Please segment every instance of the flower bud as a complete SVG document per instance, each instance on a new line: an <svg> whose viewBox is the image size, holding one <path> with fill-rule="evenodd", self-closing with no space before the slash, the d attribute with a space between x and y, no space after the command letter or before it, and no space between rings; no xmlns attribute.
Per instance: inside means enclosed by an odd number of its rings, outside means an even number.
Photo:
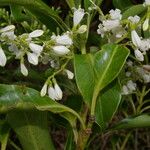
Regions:
<svg viewBox="0 0 150 150"><path fill-rule="evenodd" d="M140 47L141 41L141 40L136 31L134 30L132 31L131 32L131 37L132 41L135 46Z"/></svg>
<svg viewBox="0 0 150 150"><path fill-rule="evenodd" d="M65 55L71 51L66 47L64 46L54 46L52 47L54 52L59 55Z"/></svg>
<svg viewBox="0 0 150 150"><path fill-rule="evenodd" d="M135 57L140 61L144 61L144 57L142 53L141 54L141 50L140 52L137 48L134 52L135 53Z"/></svg>
<svg viewBox="0 0 150 150"><path fill-rule="evenodd" d="M87 31L87 25L83 25L76 31L80 34L81 34Z"/></svg>
<svg viewBox="0 0 150 150"><path fill-rule="evenodd" d="M146 18L146 19L143 24L143 31L146 31L148 29L149 25L149 18Z"/></svg>
<svg viewBox="0 0 150 150"><path fill-rule="evenodd" d="M67 72L68 79L73 79L74 75L74 73L73 73L69 70L65 69L66 74Z"/></svg>
<svg viewBox="0 0 150 150"><path fill-rule="evenodd" d="M55 90L56 100L61 100L63 95L62 91L58 85L59 84L55 83L54 88Z"/></svg>
<svg viewBox="0 0 150 150"><path fill-rule="evenodd" d="M28 74L28 71L25 65L23 64L25 63L21 63L20 65L21 69L21 73L25 76L29 75Z"/></svg>
<svg viewBox="0 0 150 150"><path fill-rule="evenodd" d="M46 82L42 88L40 93L41 97L45 96L47 92L47 88L48 86Z"/></svg>
<svg viewBox="0 0 150 150"><path fill-rule="evenodd" d="M56 94L55 90L51 85L48 89L48 94L51 99L54 100L56 99Z"/></svg>

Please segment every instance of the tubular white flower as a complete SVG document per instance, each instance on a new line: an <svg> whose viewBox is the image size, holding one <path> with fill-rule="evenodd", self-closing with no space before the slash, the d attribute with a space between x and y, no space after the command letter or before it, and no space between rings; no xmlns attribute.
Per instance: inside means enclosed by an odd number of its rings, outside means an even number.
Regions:
<svg viewBox="0 0 150 150"><path fill-rule="evenodd" d="M48 94L51 99L54 100L56 99L56 94L55 89L51 86L49 86L48 90Z"/></svg>
<svg viewBox="0 0 150 150"><path fill-rule="evenodd" d="M74 26L77 26L81 21L84 16L85 12L84 14L84 9L79 8L74 10L73 21Z"/></svg>
<svg viewBox="0 0 150 150"><path fill-rule="evenodd" d="M15 27L14 25L9 25L5 27L1 29L0 28L0 32L7 32L12 31L16 28Z"/></svg>
<svg viewBox="0 0 150 150"><path fill-rule="evenodd" d="M55 53L59 55L65 55L69 53L70 51L67 47L63 46L53 46L52 48Z"/></svg>
<svg viewBox="0 0 150 150"><path fill-rule="evenodd" d="M140 38L135 30L132 30L131 33L131 37L132 41L135 46L140 47L141 43L141 39Z"/></svg>
<svg viewBox="0 0 150 150"><path fill-rule="evenodd" d="M61 36L57 36L55 39L57 44L64 45L68 45L69 46L73 44L71 43L73 43L71 38L70 38L68 34L65 34Z"/></svg>
<svg viewBox="0 0 150 150"><path fill-rule="evenodd" d="M43 50L43 46L37 44L31 43L30 42L29 47L34 53L35 53L39 55L40 55L40 54Z"/></svg>
<svg viewBox="0 0 150 150"><path fill-rule="evenodd" d="M73 74L70 70L66 69L65 70L65 71L68 77L68 79L73 79L74 77L74 72Z"/></svg>
<svg viewBox="0 0 150 150"><path fill-rule="evenodd" d="M143 30L146 31L148 29L149 25L149 18L146 18L146 19L143 24Z"/></svg>
<svg viewBox="0 0 150 150"><path fill-rule="evenodd" d="M28 71L25 65L23 64L25 63L21 63L20 65L21 69L21 73L25 76L29 75L28 74Z"/></svg>
<svg viewBox="0 0 150 150"><path fill-rule="evenodd" d="M4 67L6 64L7 59L5 54L2 48L1 47L0 45L0 66Z"/></svg>
<svg viewBox="0 0 150 150"><path fill-rule="evenodd" d="M38 64L38 55L37 55L34 53L32 53L28 52L27 55L28 60L31 64L36 65Z"/></svg>
<svg viewBox="0 0 150 150"><path fill-rule="evenodd" d="M63 95L62 91L58 85L59 84L55 83L54 88L55 90L56 100L61 100Z"/></svg>
<svg viewBox="0 0 150 150"><path fill-rule="evenodd" d="M41 90L40 94L41 96L42 97L46 95L48 86L47 83L45 83Z"/></svg>
<svg viewBox="0 0 150 150"><path fill-rule="evenodd" d="M80 26L80 28L76 31L80 34L85 33L87 30L87 25L84 25Z"/></svg>
<svg viewBox="0 0 150 150"><path fill-rule="evenodd" d="M140 61L144 61L144 57L142 53L141 54L141 50L140 52L137 48L134 52L136 58Z"/></svg>
<svg viewBox="0 0 150 150"><path fill-rule="evenodd" d="M38 37L42 35L43 35L44 31L42 30L36 30L32 32L29 34L30 39L31 38Z"/></svg>

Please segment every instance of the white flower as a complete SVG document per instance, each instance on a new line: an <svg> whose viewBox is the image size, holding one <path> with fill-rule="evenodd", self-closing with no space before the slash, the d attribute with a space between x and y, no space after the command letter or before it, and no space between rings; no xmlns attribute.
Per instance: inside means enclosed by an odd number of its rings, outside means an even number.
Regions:
<svg viewBox="0 0 150 150"><path fill-rule="evenodd" d="M38 55L37 54L28 52L27 55L28 60L31 64L36 65L38 64Z"/></svg>
<svg viewBox="0 0 150 150"><path fill-rule="evenodd" d="M141 40L141 42L139 46L140 50L144 52L145 54L147 50L148 51L150 48L150 39L143 39L145 40Z"/></svg>
<svg viewBox="0 0 150 150"><path fill-rule="evenodd" d="M141 50L140 52L137 48L136 50L134 50L135 57L140 61L144 61L144 57L142 53L141 54Z"/></svg>
<svg viewBox="0 0 150 150"><path fill-rule="evenodd" d="M142 4L145 6L149 6L150 4L150 0L144 0L146 1Z"/></svg>
<svg viewBox="0 0 150 150"><path fill-rule="evenodd" d="M143 30L146 31L148 29L149 25L149 18L146 18L146 19L143 24Z"/></svg>
<svg viewBox="0 0 150 150"><path fill-rule="evenodd" d="M59 55L65 55L69 53L70 51L67 47L63 46L53 46L52 48L55 53Z"/></svg>
<svg viewBox="0 0 150 150"><path fill-rule="evenodd" d="M74 27L75 26L77 26L81 21L84 16L85 12L84 14L84 9L78 8L79 9L74 9L73 20Z"/></svg>
<svg viewBox="0 0 150 150"><path fill-rule="evenodd" d="M66 74L67 72L68 79L73 79L74 75L74 73L73 73L69 70L65 69Z"/></svg>
<svg viewBox="0 0 150 150"><path fill-rule="evenodd" d="M113 10L113 9L109 11L111 18L111 19L115 20L116 19L121 20L122 16L121 14L121 10L117 9Z"/></svg>
<svg viewBox="0 0 150 150"><path fill-rule="evenodd" d="M61 36L56 36L55 39L57 44L62 45L68 45L69 46L73 44L71 43L73 43L71 38L70 38L68 34L65 34Z"/></svg>
<svg viewBox="0 0 150 150"><path fill-rule="evenodd" d="M38 55L40 55L40 54L43 50L43 46L37 44L31 43L29 43L29 47L32 51Z"/></svg>
<svg viewBox="0 0 150 150"><path fill-rule="evenodd" d="M87 25L84 25L80 26L80 28L76 31L80 34L85 33L87 30Z"/></svg>
<svg viewBox="0 0 150 150"><path fill-rule="evenodd" d="M150 74L144 74L143 77L144 83L149 83L150 81Z"/></svg>
<svg viewBox="0 0 150 150"><path fill-rule="evenodd" d="M131 33L131 37L132 41L135 46L140 47L141 43L141 39L140 38L135 30L132 30Z"/></svg>
<svg viewBox="0 0 150 150"><path fill-rule="evenodd" d="M20 65L21 69L21 73L25 76L29 75L28 74L28 71L25 65L23 64L25 63L21 63Z"/></svg>
<svg viewBox="0 0 150 150"><path fill-rule="evenodd" d="M51 99L54 100L56 99L56 95L55 90L51 85L48 89L48 94Z"/></svg>
<svg viewBox="0 0 150 150"><path fill-rule="evenodd" d="M135 83L131 80L130 79L127 83L127 86L131 93L132 92L136 90L136 83Z"/></svg>
<svg viewBox="0 0 150 150"><path fill-rule="evenodd" d="M42 97L46 95L48 86L47 83L45 83L41 90L40 94L41 96Z"/></svg>
<svg viewBox="0 0 150 150"><path fill-rule="evenodd" d="M104 31L109 31L113 29L118 27L120 25L120 21L118 20L105 20L107 21L103 21Z"/></svg>
<svg viewBox="0 0 150 150"><path fill-rule="evenodd" d="M133 24L137 24L140 20L140 17L136 15L136 16L133 17L133 16L128 17L128 20L132 22Z"/></svg>
<svg viewBox="0 0 150 150"><path fill-rule="evenodd" d="M55 91L55 95L56 95L55 99L57 100L61 100L63 95L62 91L56 82L54 86Z"/></svg>
<svg viewBox="0 0 150 150"><path fill-rule="evenodd" d="M7 59L5 54L2 48L1 47L0 45L0 66L4 67L6 64Z"/></svg>
<svg viewBox="0 0 150 150"><path fill-rule="evenodd" d="M29 34L30 39L31 38L38 37L42 35L43 35L44 31L42 30L36 30L32 32Z"/></svg>

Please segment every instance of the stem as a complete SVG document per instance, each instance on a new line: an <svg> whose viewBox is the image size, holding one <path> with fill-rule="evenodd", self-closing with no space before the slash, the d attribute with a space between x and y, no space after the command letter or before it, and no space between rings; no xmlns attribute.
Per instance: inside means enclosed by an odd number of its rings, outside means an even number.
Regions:
<svg viewBox="0 0 150 150"><path fill-rule="evenodd" d="M140 93L140 96L138 100L139 104L139 105L137 109L137 114L139 114L142 106L143 104L143 99L145 95L146 86L143 86L142 91L142 93Z"/></svg>
<svg viewBox="0 0 150 150"><path fill-rule="evenodd" d="M127 142L131 134L131 132L129 132L125 138L122 145L121 144L120 150L124 150Z"/></svg>
<svg viewBox="0 0 150 150"><path fill-rule="evenodd" d="M21 150L21 148L16 145L13 141L9 139L9 141L10 145L11 145L17 150Z"/></svg>

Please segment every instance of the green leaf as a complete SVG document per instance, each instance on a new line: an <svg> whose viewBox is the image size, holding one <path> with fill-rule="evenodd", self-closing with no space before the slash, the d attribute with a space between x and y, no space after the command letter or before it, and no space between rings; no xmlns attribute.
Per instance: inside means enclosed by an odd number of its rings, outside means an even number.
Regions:
<svg viewBox="0 0 150 150"><path fill-rule="evenodd" d="M74 60L75 75L77 84L80 91L83 97L86 104L90 107L93 101L92 99L96 100L98 96L100 91L116 78L121 70L124 64L126 59L129 54L129 50L127 48L114 44L106 44L108 45L104 45L100 51L93 55L91 54L79 55L75 55Z"/></svg>
<svg viewBox="0 0 150 150"><path fill-rule="evenodd" d="M81 4L81 0L66 0L67 3L70 8L71 9L75 7L76 8L78 8Z"/></svg>
<svg viewBox="0 0 150 150"><path fill-rule="evenodd" d="M88 8L94 5L88 0L84 0L84 6L87 12L88 10ZM95 0L93 1L97 6L101 6L99 5L101 4L103 0Z"/></svg>
<svg viewBox="0 0 150 150"><path fill-rule="evenodd" d="M95 114L96 118L96 123L103 129L105 129L108 125L109 121L111 120L117 109L120 103L121 99L121 90L120 86L118 82L118 80L115 80L100 92L99 96L97 101Z"/></svg>
<svg viewBox="0 0 150 150"><path fill-rule="evenodd" d="M23 111L17 110L8 112L7 118L10 125L16 133L22 146L23 150L53 150L55 149L50 136L48 127L47 112L41 112L37 110L26 110L28 111L21 110Z"/></svg>
<svg viewBox="0 0 150 150"><path fill-rule="evenodd" d="M113 4L115 7L116 8L117 8L123 11L132 6L134 5L132 3L131 0L123 0L125 1L117 0L113 0Z"/></svg>
<svg viewBox="0 0 150 150"><path fill-rule="evenodd" d="M22 13L23 9L24 8L17 5L10 5L11 11L11 15L12 15L14 20L17 21L21 22L27 20L29 20L29 16L25 15L27 14Z"/></svg>
<svg viewBox="0 0 150 150"><path fill-rule="evenodd" d="M6 121L1 121L0 119L0 136L1 150L6 150L6 148L9 136L10 127Z"/></svg>
<svg viewBox="0 0 150 150"><path fill-rule="evenodd" d="M150 115L148 114L143 114L138 116L137 116L124 119L112 128L112 130L126 129L129 128L137 128L150 127Z"/></svg>
<svg viewBox="0 0 150 150"><path fill-rule="evenodd" d="M140 15L142 13L148 9L141 4L138 5L135 5L126 10L123 14L122 18L125 19L126 19L130 16Z"/></svg>
<svg viewBox="0 0 150 150"><path fill-rule="evenodd" d="M22 0L24 1L16 0L1 0L0 5L1 6L14 5L18 6L22 6L31 13L35 16L50 29L53 31L55 31L57 26L58 26L63 30L69 30L69 29L65 23L63 21L58 15L55 10L54 10L49 7L43 2L39 0Z"/></svg>
<svg viewBox="0 0 150 150"><path fill-rule="evenodd" d="M83 121L79 115L73 110L52 100L47 96L43 97L41 97L39 92L33 89L25 87L25 86L14 85L10 85L0 84L0 113L4 112L3 113L15 108L16 109L30 109L29 105L30 106L31 105L38 109L38 110L45 111L50 111L54 113L59 113L63 116L64 115L66 119L66 115L70 117L77 117L80 121L83 128L85 128ZM32 106L31 108L33 108Z"/></svg>

